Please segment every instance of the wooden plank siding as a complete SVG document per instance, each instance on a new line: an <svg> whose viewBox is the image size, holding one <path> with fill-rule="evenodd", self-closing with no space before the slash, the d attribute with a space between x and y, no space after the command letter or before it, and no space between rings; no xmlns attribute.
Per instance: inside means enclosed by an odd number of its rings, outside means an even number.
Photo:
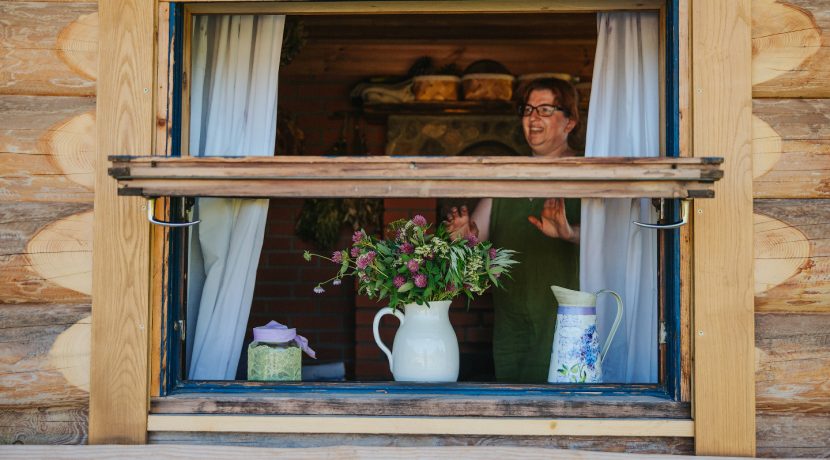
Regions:
<svg viewBox="0 0 830 460"><path fill-rule="evenodd" d="M0 1L0 154L0 344L0 444L73 444L86 442L88 426L91 279L93 175L92 166L95 150L95 102L97 65L97 4L93 2L34 2Z"/></svg>
<svg viewBox="0 0 830 460"><path fill-rule="evenodd" d="M3 0L0 4L4 23L2 44L0 48L0 94L13 95L85 96L95 96L95 76L97 72L97 5L93 2L82 3L20 2Z"/></svg>
<svg viewBox="0 0 830 460"><path fill-rule="evenodd" d="M724 151L724 177L715 184L716 200L696 200L692 230L694 252L693 269L694 385L695 453L703 455L735 455L750 456L755 454L754 337L752 282L752 191L751 98L750 1L695 0L692 5L691 17L692 63L692 148L695 156L705 156L707 152Z"/></svg>
<svg viewBox="0 0 830 460"><path fill-rule="evenodd" d="M755 198L830 198L830 99L758 99L753 100L753 193Z"/></svg>
<svg viewBox="0 0 830 460"><path fill-rule="evenodd" d="M88 336L90 308L88 304L25 304L0 306L0 341L3 345L0 349L0 379L4 384L0 386L0 411L28 409L40 407L51 408L57 407L82 408L88 405L88 368L89 350Z"/></svg>
<svg viewBox="0 0 830 460"><path fill-rule="evenodd" d="M155 109L155 26L157 14L156 3L143 0L112 0L98 4L101 23L99 33L101 66L99 70L97 116L98 120L95 186L95 205L93 269L93 310L89 423L89 443L137 444L146 442L149 381L149 278L150 229L142 211L143 199L117 197L115 183L106 175L106 156L108 152L142 153L154 151Z"/></svg>
<svg viewBox="0 0 830 460"><path fill-rule="evenodd" d="M777 98L830 98L830 0L752 0L752 40L753 56L752 77L754 97Z"/></svg>

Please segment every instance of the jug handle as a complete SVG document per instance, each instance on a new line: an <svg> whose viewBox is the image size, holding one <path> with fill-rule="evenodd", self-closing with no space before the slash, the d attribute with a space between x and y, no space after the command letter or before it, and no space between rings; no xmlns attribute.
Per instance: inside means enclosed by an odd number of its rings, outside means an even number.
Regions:
<svg viewBox="0 0 830 460"><path fill-rule="evenodd" d="M388 347L385 346L382 341L379 334L379 324L382 317L388 314L392 314L398 318L401 325L404 323L405 317L403 312L398 309L394 310L388 306L378 311L373 320L373 332L376 343L381 350L385 353L388 358L390 370L392 372L393 364L393 357L391 352Z"/></svg>
<svg viewBox="0 0 830 460"><path fill-rule="evenodd" d="M602 348L599 359L600 363L603 362L610 345L622 319L623 307L623 303L619 294L612 290L608 289L603 289L596 292L596 296L602 293L609 293L615 297L617 304L617 314L605 343Z"/></svg>

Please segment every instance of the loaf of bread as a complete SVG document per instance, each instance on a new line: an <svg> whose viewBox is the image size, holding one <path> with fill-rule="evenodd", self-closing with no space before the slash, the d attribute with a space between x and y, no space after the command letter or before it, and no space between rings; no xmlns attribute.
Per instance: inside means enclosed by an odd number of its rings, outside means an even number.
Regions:
<svg viewBox="0 0 830 460"><path fill-rule="evenodd" d="M458 88L460 80L459 77L442 75L428 75L426 76L417 76L413 78L412 90L416 101L453 101L458 100Z"/></svg>
<svg viewBox="0 0 830 460"><path fill-rule="evenodd" d="M465 100L484 101L510 101L513 93L514 76L506 74L475 73L465 75L461 80L464 98Z"/></svg>

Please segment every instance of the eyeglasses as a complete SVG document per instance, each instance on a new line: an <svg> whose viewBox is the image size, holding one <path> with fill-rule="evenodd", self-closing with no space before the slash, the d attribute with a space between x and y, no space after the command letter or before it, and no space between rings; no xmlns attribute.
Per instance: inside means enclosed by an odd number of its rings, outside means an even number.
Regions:
<svg viewBox="0 0 830 460"><path fill-rule="evenodd" d="M566 115L564 116L569 116L568 111L562 107L557 105L543 104L536 106L531 105L527 104L522 104L524 105L519 105L518 110L519 115L523 117L527 117L531 116L534 110L542 117L549 117L553 115L556 111L561 111Z"/></svg>

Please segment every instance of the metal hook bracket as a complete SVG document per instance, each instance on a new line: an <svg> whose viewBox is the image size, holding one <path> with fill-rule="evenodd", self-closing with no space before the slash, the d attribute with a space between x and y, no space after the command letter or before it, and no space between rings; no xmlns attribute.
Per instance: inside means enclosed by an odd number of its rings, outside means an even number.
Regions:
<svg viewBox="0 0 830 460"><path fill-rule="evenodd" d="M656 229L675 229L687 224L689 219L690 199L681 199L681 220L677 222L669 224L655 224L643 223L635 221L633 223L641 227ZM665 214L665 199L660 199L660 209L659 213L662 218Z"/></svg>
<svg viewBox="0 0 830 460"><path fill-rule="evenodd" d="M193 222L188 222L178 223L162 221L155 219L155 204L156 198L147 198L147 217L149 221L153 224L166 227L178 228L183 227L188 227L200 223L200 219Z"/></svg>

